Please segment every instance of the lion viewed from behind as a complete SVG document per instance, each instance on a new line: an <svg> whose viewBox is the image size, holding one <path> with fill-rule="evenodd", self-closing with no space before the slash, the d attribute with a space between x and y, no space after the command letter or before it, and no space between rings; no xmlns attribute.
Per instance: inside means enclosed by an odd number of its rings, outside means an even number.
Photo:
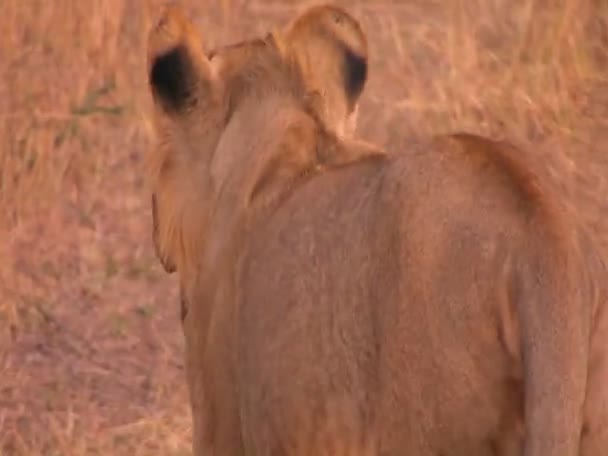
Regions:
<svg viewBox="0 0 608 456"><path fill-rule="evenodd" d="M402 455L601 456L608 447L608 375L606 365L604 293L595 277L600 265L582 232L562 214L560 202L516 148L464 133L438 137L388 156L375 146L350 138L348 125L367 78L367 45L359 24L344 9L321 5L306 12L284 28L264 37L206 53L194 28L178 8L170 7L149 35L149 78L160 142L152 157L154 240L161 263L179 275L188 380L193 418L195 455Z"/></svg>

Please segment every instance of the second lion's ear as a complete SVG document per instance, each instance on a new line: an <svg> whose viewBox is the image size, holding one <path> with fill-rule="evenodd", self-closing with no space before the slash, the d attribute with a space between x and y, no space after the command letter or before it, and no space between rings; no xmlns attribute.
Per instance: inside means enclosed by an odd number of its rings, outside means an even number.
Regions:
<svg viewBox="0 0 608 456"><path fill-rule="evenodd" d="M281 53L297 62L308 90L317 95L320 115L332 129L340 129L354 110L361 95L368 77L368 48L367 39L358 21L344 10L334 6L323 5L311 8L298 16L280 32Z"/></svg>

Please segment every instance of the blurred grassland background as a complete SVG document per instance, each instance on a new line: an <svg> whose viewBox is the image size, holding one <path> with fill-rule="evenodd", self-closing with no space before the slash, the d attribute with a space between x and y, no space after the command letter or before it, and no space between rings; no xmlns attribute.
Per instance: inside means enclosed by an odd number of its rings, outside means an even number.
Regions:
<svg viewBox="0 0 608 456"><path fill-rule="evenodd" d="M163 274L152 249L149 195L144 173L144 157L153 140L144 65L146 35L161 3L155 0L2 0L0 55L0 455L189 455L190 420L184 374L175 277ZM348 7L363 22L371 44L370 80L361 103L359 135L398 150L417 137L461 129L516 140L546 164L547 174L573 208L573 214L595 231L600 249L608 244L608 0L361 0L337 3ZM183 1L208 47L257 35L284 21L311 2L251 0Z"/></svg>

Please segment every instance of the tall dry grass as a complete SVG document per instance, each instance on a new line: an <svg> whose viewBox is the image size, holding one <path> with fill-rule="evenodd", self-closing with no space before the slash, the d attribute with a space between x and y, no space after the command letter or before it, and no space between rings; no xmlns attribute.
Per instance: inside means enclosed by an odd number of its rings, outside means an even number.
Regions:
<svg viewBox="0 0 608 456"><path fill-rule="evenodd" d="M153 0L3 0L0 18L0 260L0 454L188 454L189 424L181 361L181 347L173 280L161 274L151 249L148 198L141 162L153 138L148 117L149 105L143 61L146 34L160 1ZM360 133L393 148L407 147L407 138L460 129L513 138L531 145L531 153L545 154L548 170L583 210L581 214L600 234L607 225L606 183L608 143L608 0L359 0L345 3L363 21L371 41L371 80L364 96ZM255 0L185 1L209 46L239 39L261 32L304 6L300 2Z"/></svg>
<svg viewBox="0 0 608 456"><path fill-rule="evenodd" d="M407 129L417 133L460 128L480 129L493 124L533 139L556 133L584 134L576 131L581 98L606 82L608 1L602 0L513 0L391 1L354 2L351 7L365 18L373 41L375 85L367 93L368 99L382 103L379 108L406 113ZM145 34L159 1L133 0L103 0L99 2L5 0L0 25L5 33L0 45L3 78L0 129L3 139L0 150L2 226L12 228L24 217L47 206L69 187L76 191L99 180L102 163L114 148L147 142L150 133L146 119L148 104L142 61ZM210 44L232 38L253 32L295 10L297 2L226 0L212 6L193 1L192 9Z"/></svg>

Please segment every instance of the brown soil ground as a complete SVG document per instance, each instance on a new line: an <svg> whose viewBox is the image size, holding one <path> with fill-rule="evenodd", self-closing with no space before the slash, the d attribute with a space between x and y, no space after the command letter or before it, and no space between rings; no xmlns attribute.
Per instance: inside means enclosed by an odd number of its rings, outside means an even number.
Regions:
<svg viewBox="0 0 608 456"><path fill-rule="evenodd" d="M0 17L0 336L0 455L189 455L190 420L185 383L175 277L163 273L152 249L150 197L144 175L144 157L153 140L144 70L145 36L159 6L157 0L3 0ZM571 0L538 2L529 0L358 0L346 3L363 22L371 42L371 77L361 108L360 134L396 150L416 136L462 129L518 141L547 163L548 173L576 210L574 214L597 231L600 249L608 245L608 4L605 0ZM186 3L208 46L234 41L268 30L305 6L302 2L283 0L193 0Z"/></svg>

